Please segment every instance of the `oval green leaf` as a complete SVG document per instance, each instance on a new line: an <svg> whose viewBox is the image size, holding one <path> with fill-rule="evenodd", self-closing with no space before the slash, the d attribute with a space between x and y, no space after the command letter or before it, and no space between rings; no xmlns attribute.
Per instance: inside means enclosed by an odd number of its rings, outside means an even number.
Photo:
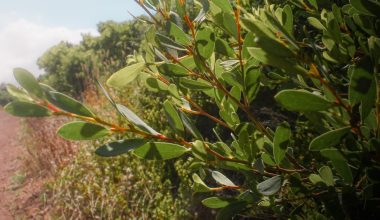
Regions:
<svg viewBox="0 0 380 220"><path fill-rule="evenodd" d="M345 183L350 184L352 183L353 179L352 171L351 170L347 161L341 153L336 149L323 149L325 150L321 150L321 155L329 159L332 163L334 167L338 173L343 179Z"/></svg>
<svg viewBox="0 0 380 220"><path fill-rule="evenodd" d="M258 184L257 187L258 192L266 196L268 196L272 195L276 193L280 190L281 186L281 176L277 175L277 176L272 177Z"/></svg>
<svg viewBox="0 0 380 220"><path fill-rule="evenodd" d="M207 81L199 79L197 81L185 78L181 78L180 83L183 87L193 90L208 90L212 88L213 88Z"/></svg>
<svg viewBox="0 0 380 220"><path fill-rule="evenodd" d="M84 116L90 117L94 117L94 114L86 107L81 103L74 99L64 94L58 92L52 91L50 91L49 94L48 99L52 104L65 111L79 115Z"/></svg>
<svg viewBox="0 0 380 220"><path fill-rule="evenodd" d="M275 97L276 101L280 103L283 107L291 111L309 112L310 111L321 111L326 110L332 107L333 103L330 102L322 97L304 90L282 90L282 91L278 93Z"/></svg>
<svg viewBox="0 0 380 220"><path fill-rule="evenodd" d="M309 149L312 151L318 151L324 149L333 147L341 143L341 139L350 131L350 127L344 127L342 128L330 131L319 136L312 140L312 141L309 146Z"/></svg>
<svg viewBox="0 0 380 220"><path fill-rule="evenodd" d="M128 108L127 107L120 104L116 104L116 107L121 114L133 124L137 126L139 128L143 130L148 132L153 135L158 135L159 133L152 128L147 124L132 111Z"/></svg>
<svg viewBox="0 0 380 220"><path fill-rule="evenodd" d="M204 27L197 32L195 42L196 40L196 48L199 55L206 59L210 58L213 52L214 52L215 42L216 39L214 31L210 28L208 27Z"/></svg>
<svg viewBox="0 0 380 220"><path fill-rule="evenodd" d="M51 115L51 111L41 106L29 102L19 101L13 101L5 106L4 109L6 112L15 116L22 117L42 117L49 116Z"/></svg>
<svg viewBox="0 0 380 220"><path fill-rule="evenodd" d="M167 117L169 124L174 131L179 135L182 137L184 136L184 126L180 117L177 111L173 105L167 100L163 103L163 105L164 109L166 117Z"/></svg>
<svg viewBox="0 0 380 220"><path fill-rule="evenodd" d="M28 93L33 95L39 98L43 98L43 92L39 85L38 81L35 78L32 73L22 68L15 68L13 71L15 79Z"/></svg>
<svg viewBox="0 0 380 220"><path fill-rule="evenodd" d="M74 121L76 122L71 122L64 125L59 128L57 132L60 136L68 140L93 140L101 138L110 134L110 132L105 128L99 125L80 121Z"/></svg>
<svg viewBox="0 0 380 220"><path fill-rule="evenodd" d="M175 158L179 157L188 151L188 149L180 145L175 144L171 143L159 142L149 142L134 150L133 153L139 157L149 160L166 160Z"/></svg>
<svg viewBox="0 0 380 220"><path fill-rule="evenodd" d="M105 157L112 157L120 155L126 153L139 147L145 144L148 140L146 139L127 139L129 140L124 140L113 142L108 143L96 149L95 153L100 156Z"/></svg>
<svg viewBox="0 0 380 220"><path fill-rule="evenodd" d="M333 186L334 184L333 174L331 168L327 166L324 166L319 169L320 176L324 183L328 186Z"/></svg>
<svg viewBox="0 0 380 220"><path fill-rule="evenodd" d="M207 192L211 191L211 188L207 186L199 176L195 173L192 176L192 178L194 182L194 183L193 187L192 187L195 192Z"/></svg>
<svg viewBox="0 0 380 220"><path fill-rule="evenodd" d="M29 96L25 90L20 89L15 86L11 84L8 84L6 88L7 88L7 92L12 96L21 101L33 101L33 99Z"/></svg>
<svg viewBox="0 0 380 220"><path fill-rule="evenodd" d="M184 67L174 64L168 63L164 63L159 66L158 67L159 72L164 75L173 77L173 76L177 77L181 77L188 76L188 72Z"/></svg>
<svg viewBox="0 0 380 220"><path fill-rule="evenodd" d="M281 123L277 128L275 132L274 139L274 150L273 148L274 159L277 165L279 165L284 158L289 144L289 141L291 137L291 132L290 127L288 123Z"/></svg>
<svg viewBox="0 0 380 220"><path fill-rule="evenodd" d="M114 73L106 82L108 86L120 89L121 88L125 87L127 84L134 80L143 69L145 65L145 63L140 62L142 63L137 63L126 67Z"/></svg>
<svg viewBox="0 0 380 220"><path fill-rule="evenodd" d="M216 182L217 182L222 185L226 186L230 186L235 187L236 185L229 179L223 174L217 171L212 171L212 176Z"/></svg>
<svg viewBox="0 0 380 220"><path fill-rule="evenodd" d="M228 200L216 197L211 197L203 200L202 199L202 204L209 208L215 208L213 209L221 208L225 207L231 203Z"/></svg>

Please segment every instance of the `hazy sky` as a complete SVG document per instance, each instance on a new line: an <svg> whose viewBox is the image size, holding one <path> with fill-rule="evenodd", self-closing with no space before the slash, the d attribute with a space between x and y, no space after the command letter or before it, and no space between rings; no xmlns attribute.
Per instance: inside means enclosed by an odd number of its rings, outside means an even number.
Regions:
<svg viewBox="0 0 380 220"><path fill-rule="evenodd" d="M42 73L38 68L36 64L38 57L42 55L47 49L61 41L68 41L74 43L78 43L81 39L81 33L88 33L97 34L96 28L96 24L102 21L110 20L121 21L131 19L128 11L135 15L143 14L143 10L132 0L72 0L59 1L55 0L0 0L0 82L14 82L12 71L13 67L22 67L31 71L36 75Z"/></svg>

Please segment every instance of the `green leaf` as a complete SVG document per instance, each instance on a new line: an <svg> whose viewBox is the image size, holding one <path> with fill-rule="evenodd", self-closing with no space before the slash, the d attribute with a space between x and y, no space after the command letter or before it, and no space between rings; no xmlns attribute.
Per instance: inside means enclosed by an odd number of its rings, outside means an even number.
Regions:
<svg viewBox="0 0 380 220"><path fill-rule="evenodd" d="M293 16L292 9L289 5L286 5L283 9L281 23L284 27L288 33L289 35L293 35L293 29L294 23L293 25L294 20Z"/></svg>
<svg viewBox="0 0 380 220"><path fill-rule="evenodd" d="M234 217L242 212L247 209L247 202L245 201L234 201L236 202L231 202L230 204L223 208L219 211L216 217L216 220L228 220L235 219Z"/></svg>
<svg viewBox="0 0 380 220"><path fill-rule="evenodd" d="M236 185L229 179L224 175L221 173L217 171L212 171L212 176L216 182L217 182L222 185L226 186L230 186L235 187Z"/></svg>
<svg viewBox="0 0 380 220"><path fill-rule="evenodd" d="M223 11L227 13L233 13L233 9L229 1L230 0L212 0L212 2L216 5Z"/></svg>
<svg viewBox="0 0 380 220"><path fill-rule="evenodd" d="M166 160L176 158L181 156L185 153L189 151L189 149L177 144L161 142L150 142L141 146L133 151L133 153L139 157L149 160Z"/></svg>
<svg viewBox="0 0 380 220"><path fill-rule="evenodd" d="M124 68L111 75L111 77L107 80L107 84L108 86L120 89L124 87L129 83L134 80L143 69L145 67L145 63L137 63L132 65L131 65Z"/></svg>
<svg viewBox="0 0 380 220"><path fill-rule="evenodd" d="M214 51L215 43L216 39L214 31L211 28L207 27L203 27L205 28L201 28L196 34L195 43L196 41L196 48L199 55L205 59L209 59Z"/></svg>
<svg viewBox="0 0 380 220"><path fill-rule="evenodd" d="M237 28L235 18L233 14L223 12L222 13L218 13L218 14L214 16L214 20L217 25L222 28L223 28L223 31L236 39L237 39Z"/></svg>
<svg viewBox="0 0 380 220"><path fill-rule="evenodd" d="M22 117L42 117L49 116L51 115L51 111L39 105L28 102L22 101L13 101L5 106L4 109L6 112L15 116Z"/></svg>
<svg viewBox="0 0 380 220"><path fill-rule="evenodd" d="M215 43L215 48L216 52L222 55L229 57L235 57L235 53L233 49L230 46L227 41L218 38Z"/></svg>
<svg viewBox="0 0 380 220"><path fill-rule="evenodd" d="M9 94L14 97L21 101L33 101L33 100L24 90L20 89L15 86L11 84L8 84L7 87L6 87Z"/></svg>
<svg viewBox="0 0 380 220"><path fill-rule="evenodd" d="M199 176L195 173L192 176L193 182L194 180L193 190L196 192L207 192L211 191L211 188L207 186Z"/></svg>
<svg viewBox="0 0 380 220"><path fill-rule="evenodd" d="M175 108L170 102L171 101L166 100L163 104L166 116L171 127L176 133L182 137L184 137L184 126L182 122L181 118L178 113L178 112Z"/></svg>
<svg viewBox="0 0 380 220"><path fill-rule="evenodd" d="M334 184L333 174L331 168L327 166L324 166L319 169L320 176L325 184L328 186L333 186Z"/></svg>
<svg viewBox="0 0 380 220"><path fill-rule="evenodd" d="M258 184L257 187L258 192L266 196L268 196L272 195L276 193L280 190L281 186L281 176L277 175L277 176L272 177Z"/></svg>
<svg viewBox="0 0 380 220"><path fill-rule="evenodd" d="M248 51L250 55L259 61L265 64L267 64L278 68L283 69L289 74L294 74L307 75L308 71L304 68L297 64L294 59L289 58L285 57L280 57L273 54L262 49L263 48L251 47L247 47ZM268 44L269 48L270 44Z"/></svg>
<svg viewBox="0 0 380 220"><path fill-rule="evenodd" d="M278 40L276 38L272 31L268 29L264 23L260 21L253 21L246 19L242 19L243 23L249 31L252 31L256 36L255 41L258 47L259 47L268 53L269 53L274 56L281 57L294 57L295 53Z"/></svg>
<svg viewBox="0 0 380 220"><path fill-rule="evenodd" d="M194 156L200 160L206 161L210 161L214 159L214 156L211 155L207 153L205 145L205 143L201 141L197 140L196 141L191 144L193 144L192 149L191 149Z"/></svg>
<svg viewBox="0 0 380 220"><path fill-rule="evenodd" d="M152 77L148 77L146 80L146 85L151 91L156 92L163 91L167 91L169 89L167 85L161 81L157 79Z"/></svg>
<svg viewBox="0 0 380 220"><path fill-rule="evenodd" d="M13 71L15 79L29 94L33 95L38 98L43 98L43 92L38 82L32 74L28 71L22 68L15 68Z"/></svg>
<svg viewBox="0 0 380 220"><path fill-rule="evenodd" d="M291 111L309 112L310 111L321 111L326 110L332 107L333 107L333 103L329 102L329 101L322 97L304 90L282 90L282 91L278 93L275 97L276 101L280 103L283 107Z"/></svg>
<svg viewBox="0 0 380 220"><path fill-rule="evenodd" d="M186 128L195 138L199 139L203 139L202 135L201 134L190 119L190 118L187 117L185 113L181 112L179 112L181 119L183 123Z"/></svg>
<svg viewBox="0 0 380 220"><path fill-rule="evenodd" d="M350 66L349 68L349 72L351 75L348 94L349 96L350 104L353 106L359 103L362 103L362 116L367 116L375 104L376 98L376 85L374 77L371 69L373 66L369 59L363 59L359 64Z"/></svg>
<svg viewBox="0 0 380 220"><path fill-rule="evenodd" d="M334 167L343 179L345 183L350 184L352 183L353 179L352 173L350 169L347 161L340 152L336 149L323 149L325 150L321 150L321 155L329 159L332 163Z"/></svg>
<svg viewBox="0 0 380 220"><path fill-rule="evenodd" d="M373 16L379 16L380 12L380 4L377 2L373 2L369 0L350 0L351 5L358 11L363 14Z"/></svg>
<svg viewBox="0 0 380 220"><path fill-rule="evenodd" d="M184 45L188 45L191 44L190 38L189 37L182 29L172 22L167 22L166 25L167 30L170 35L179 43Z"/></svg>
<svg viewBox="0 0 380 220"><path fill-rule="evenodd" d="M161 45L170 49L173 49L177 51L177 50L182 51L186 51L188 50L181 45L177 43L170 38L164 35L163 35L156 33L156 39Z"/></svg>
<svg viewBox="0 0 380 220"><path fill-rule="evenodd" d="M317 183L323 182L323 181L320 175L314 174L310 174L309 176L309 180L314 184L319 184Z"/></svg>
<svg viewBox="0 0 380 220"><path fill-rule="evenodd" d="M80 121L74 121L76 122L71 122L64 125L59 128L57 132L60 136L68 140L93 140L101 138L110 134L109 130L99 125Z"/></svg>
<svg viewBox="0 0 380 220"><path fill-rule="evenodd" d="M39 83L40 86L42 90L46 93L53 91L57 91L55 89L48 85L43 83Z"/></svg>
<svg viewBox="0 0 380 220"><path fill-rule="evenodd" d="M159 72L164 75L169 76L182 77L187 76L189 75L188 70L187 70L183 67L179 65L175 64L167 63L165 63L158 66L158 68Z"/></svg>
<svg viewBox="0 0 380 220"><path fill-rule="evenodd" d="M105 157L112 157L120 155L126 153L139 147L145 144L148 140L146 139L127 139L129 140L124 140L112 142L106 144L96 149L95 153L100 156Z"/></svg>
<svg viewBox="0 0 380 220"><path fill-rule="evenodd" d="M132 111L128 108L125 106L120 104L116 104L116 107L123 116L130 122L134 125L136 125L136 126L144 131L148 132L153 135L157 135L160 133L156 131L147 124Z"/></svg>
<svg viewBox="0 0 380 220"><path fill-rule="evenodd" d="M309 149L312 151L319 151L323 149L334 147L339 144L340 144L343 137L350 131L350 127L345 127L330 131L319 136L312 140L312 141L309 146Z"/></svg>
<svg viewBox="0 0 380 220"><path fill-rule="evenodd" d="M51 91L49 94L48 99L52 104L65 111L79 115L84 116L90 117L94 117L94 114L86 107L81 103L74 99L64 94L58 92Z"/></svg>
<svg viewBox="0 0 380 220"><path fill-rule="evenodd" d="M185 78L181 78L180 80L180 84L186 88L193 90L207 90L213 88L207 81L199 79L197 81Z"/></svg>
<svg viewBox="0 0 380 220"><path fill-rule="evenodd" d="M202 200L202 204L209 208L215 208L213 209L221 208L225 207L230 204L230 202L229 200L216 197L209 197L209 198Z"/></svg>
<svg viewBox="0 0 380 220"><path fill-rule="evenodd" d="M307 19L310 25L311 25L316 28L320 30L323 30L327 31L326 27L321 23L321 21L314 17L308 17Z"/></svg>
<svg viewBox="0 0 380 220"><path fill-rule="evenodd" d="M284 158L286 154L287 148L288 147L291 136L291 132L290 127L288 123L281 123L277 128L274 137L274 150L273 148L274 157L276 164L279 165Z"/></svg>

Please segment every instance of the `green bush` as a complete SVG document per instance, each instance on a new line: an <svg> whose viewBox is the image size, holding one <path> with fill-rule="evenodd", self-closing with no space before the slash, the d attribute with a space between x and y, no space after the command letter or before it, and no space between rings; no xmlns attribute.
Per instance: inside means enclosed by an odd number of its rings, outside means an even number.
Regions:
<svg viewBox="0 0 380 220"><path fill-rule="evenodd" d="M186 199L178 199L177 195L172 194L172 184L170 179L163 178L166 174L167 170L164 163L153 162L143 163L133 158L129 155L123 156L117 159L106 159L94 156L92 148L89 145L88 148L83 148L75 157L74 161L64 168L52 185L54 206L56 210L56 215L63 216L68 218L85 219L89 218L98 219L164 219L168 216L172 216L178 219L188 219L191 214L184 209L187 208Z"/></svg>
<svg viewBox="0 0 380 220"><path fill-rule="evenodd" d="M106 82L109 87L122 90L132 81L143 81L150 90L167 94L167 99L161 104L173 134L164 134L155 130L127 107L117 102L103 89L105 94L120 116L124 118L125 124L113 123L98 117L80 103L63 95L40 86L30 73L22 69L15 69L15 77L24 89L22 99L29 95L32 99L28 101L15 101L4 107L9 113L19 116L39 116L64 115L80 120L63 126L58 131L59 136L72 140L91 140L104 138L112 134L119 134L120 140L98 146L95 153L104 157L111 157L130 152L139 157L149 160L167 160L189 155L194 158L189 168L192 172L193 190L211 196L201 201L204 206L219 210L216 218L225 219L251 217L269 219L287 218L298 219L374 219L379 217L379 172L380 84L379 80L380 48L379 27L380 3L374 0L328 1L303 0L277 1L273 4L257 2L220 0L200 1L184 1L135 0L142 7L157 11L157 15L151 15L152 26L146 32L141 57L137 56L135 62L114 73ZM270 115L275 115L279 123L263 123L254 110L261 103L255 98L259 98L270 104ZM211 113L198 103L200 94L208 96L215 107ZM192 120L192 115L209 121L215 128L197 127Z"/></svg>

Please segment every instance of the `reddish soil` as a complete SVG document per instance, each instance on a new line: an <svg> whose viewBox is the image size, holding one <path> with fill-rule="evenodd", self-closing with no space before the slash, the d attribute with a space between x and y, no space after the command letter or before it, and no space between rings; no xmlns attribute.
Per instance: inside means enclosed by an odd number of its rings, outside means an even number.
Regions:
<svg viewBox="0 0 380 220"><path fill-rule="evenodd" d="M41 203L39 198L41 194L42 185L43 181L38 178L29 177L24 173L25 167L25 163L23 159L26 154L25 148L20 144L18 132L20 132L20 120L17 118L7 114L0 108L0 220L9 220L17 218L17 217L28 218L41 214Z"/></svg>
<svg viewBox="0 0 380 220"><path fill-rule="evenodd" d="M0 219L3 220L13 219L11 212L12 204L14 200L14 194L11 188L12 183L11 178L21 167L22 164L20 160L21 156L23 152L21 147L17 145L19 125L19 120L16 118L8 115L0 109L0 165Z"/></svg>

